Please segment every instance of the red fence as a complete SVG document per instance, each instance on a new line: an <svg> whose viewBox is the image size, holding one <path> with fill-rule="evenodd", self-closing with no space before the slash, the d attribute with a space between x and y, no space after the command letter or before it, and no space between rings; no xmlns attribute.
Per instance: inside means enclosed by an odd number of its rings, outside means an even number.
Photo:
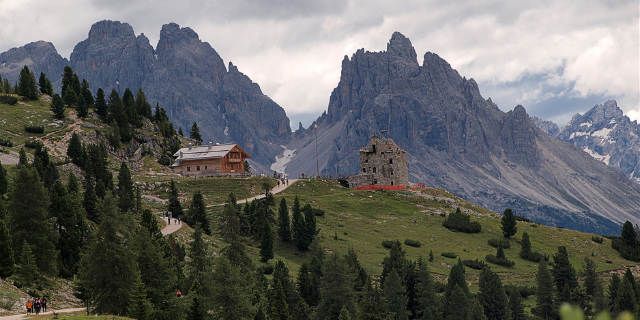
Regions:
<svg viewBox="0 0 640 320"><path fill-rule="evenodd" d="M363 186L358 186L353 189L358 190L375 191L379 190L394 191L398 191L406 189L406 185L361 185Z"/></svg>

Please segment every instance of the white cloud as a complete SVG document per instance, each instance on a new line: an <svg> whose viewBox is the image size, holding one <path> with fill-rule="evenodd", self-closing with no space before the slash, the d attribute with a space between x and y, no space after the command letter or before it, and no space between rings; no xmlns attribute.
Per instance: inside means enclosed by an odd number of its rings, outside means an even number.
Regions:
<svg viewBox="0 0 640 320"><path fill-rule="evenodd" d="M465 76L476 78L483 93L491 95L504 109L519 104L534 106L559 96L582 97L600 96L618 99L621 106L634 115L640 114L640 105L638 4L636 0L611 2L593 1L538 1L534 2L474 1L386 1L380 0L310 1L256 0L224 1L184 0L179 3L172 1L127 0L59 1L35 0L0 0L0 51L32 41L42 39L52 41L64 56L68 56L74 44L85 38L91 24L101 18L129 22L138 33L145 33L155 45L162 24L172 21L193 28L203 40L210 42L226 61L230 60L262 87L263 91L284 107L290 115L320 113L326 109L331 91L339 81L341 58L363 47L372 51L383 50L392 32L401 31L413 41L420 62L425 51L435 52L447 60ZM552 116L563 117L576 110L555 111Z"/></svg>

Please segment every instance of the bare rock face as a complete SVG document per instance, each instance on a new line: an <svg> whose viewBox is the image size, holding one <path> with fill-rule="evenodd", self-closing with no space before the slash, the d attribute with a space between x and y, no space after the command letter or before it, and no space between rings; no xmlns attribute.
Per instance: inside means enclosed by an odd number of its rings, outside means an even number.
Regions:
<svg viewBox="0 0 640 320"><path fill-rule="evenodd" d="M609 100L592 108L583 115L577 114L563 130L558 134L558 138L574 145L592 157L618 170L632 179L640 183L640 125L635 121L631 121L618 106L616 101Z"/></svg>
<svg viewBox="0 0 640 320"><path fill-rule="evenodd" d="M366 145L370 137L384 131L408 153L410 174L413 181L444 188L462 197L497 211L512 207L519 214L547 224L606 233L619 233L619 222L626 220L640 222L640 187L572 146L550 137L538 128L521 105L505 114L489 99L482 98L476 81L461 76L443 58L427 51L420 66L410 41L399 33L393 33L385 52L370 52L360 49L350 57L343 58L340 82L332 92L327 112L301 134L296 134L287 149L296 150L293 159L287 164L286 171L291 176L315 174L316 158L322 175L345 176L358 172L358 149Z"/></svg>
<svg viewBox="0 0 640 320"><path fill-rule="evenodd" d="M560 132L560 127L555 123L551 121L546 120L534 116L532 119L535 125L548 135L552 137L556 137Z"/></svg>
<svg viewBox="0 0 640 320"><path fill-rule="evenodd" d="M52 82L56 82L61 75L64 67L69 62L61 56L60 56L52 43L43 41L37 41L18 48L14 48L0 54L0 74L3 78L7 78L12 83L17 82L22 68L26 65L32 70L37 78L42 71L48 75Z"/></svg>
<svg viewBox="0 0 640 320"><path fill-rule="evenodd" d="M136 35L130 24L106 20L95 23L91 28L87 38L76 45L68 62L60 56L49 42L37 42L0 54L0 75L15 82L23 65L33 66L36 72L44 71L58 86L64 65L69 64L80 77L88 80L93 91L103 88L107 94L113 89L123 92L126 87L135 90L142 87L151 102L156 102L165 108L177 126L188 132L193 122L197 122L206 141L225 143L232 142L241 144L257 163L267 167L280 151L282 145L288 143L291 135L289 120L281 107L262 92L259 86L230 63L228 71L222 59L210 44L200 40L196 32L173 23L162 26L159 41L155 50L143 34Z"/></svg>

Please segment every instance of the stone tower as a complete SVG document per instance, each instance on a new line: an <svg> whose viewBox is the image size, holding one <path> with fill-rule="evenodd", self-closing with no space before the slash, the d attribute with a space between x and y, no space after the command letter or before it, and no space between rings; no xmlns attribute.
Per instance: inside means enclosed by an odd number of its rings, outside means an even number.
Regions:
<svg viewBox="0 0 640 320"><path fill-rule="evenodd" d="M391 138L373 136L368 145L360 149L360 171L358 175L352 176L348 179L350 187L354 187L366 185L409 185L408 164L406 158L406 152L399 147Z"/></svg>

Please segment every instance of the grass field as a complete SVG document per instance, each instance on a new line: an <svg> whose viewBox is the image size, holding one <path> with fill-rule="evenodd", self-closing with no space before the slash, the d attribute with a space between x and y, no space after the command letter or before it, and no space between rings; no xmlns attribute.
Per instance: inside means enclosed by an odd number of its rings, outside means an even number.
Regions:
<svg viewBox="0 0 640 320"><path fill-rule="evenodd" d="M132 320L134 319L124 317L109 315L87 315L84 313L74 313L70 314L59 315L55 316L51 315L47 315L31 316L26 319L35 319L48 320L52 319L65 320Z"/></svg>
<svg viewBox="0 0 640 320"><path fill-rule="evenodd" d="M41 99L34 101L20 101L15 105L0 104L0 138L8 139L12 141L14 145L18 146L33 137L38 137L56 132L65 128L65 122L53 119L48 100ZM23 128L30 125L39 125L45 128L44 134L35 134L27 133ZM14 147L15 150L19 150L19 147Z"/></svg>

